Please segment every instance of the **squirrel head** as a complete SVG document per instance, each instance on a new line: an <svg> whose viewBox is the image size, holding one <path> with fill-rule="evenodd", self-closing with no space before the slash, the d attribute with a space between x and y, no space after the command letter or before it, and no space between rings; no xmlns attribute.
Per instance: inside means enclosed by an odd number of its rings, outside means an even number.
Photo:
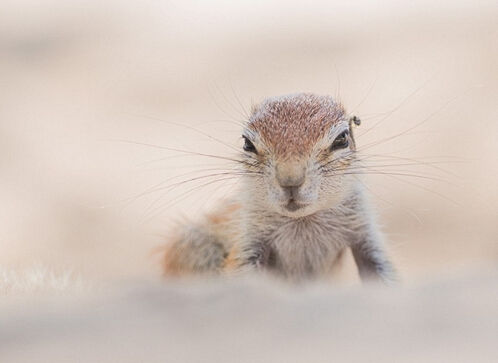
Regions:
<svg viewBox="0 0 498 363"><path fill-rule="evenodd" d="M359 125L359 119L355 117L348 117L342 105L329 96L321 96L305 93L300 93L266 99L254 108L243 133L244 144L243 149L243 165L246 170L244 187L250 202L261 208L294 218L299 218L336 205L352 190L354 177L350 171L356 160L355 153L356 149L352 131L353 124Z"/></svg>

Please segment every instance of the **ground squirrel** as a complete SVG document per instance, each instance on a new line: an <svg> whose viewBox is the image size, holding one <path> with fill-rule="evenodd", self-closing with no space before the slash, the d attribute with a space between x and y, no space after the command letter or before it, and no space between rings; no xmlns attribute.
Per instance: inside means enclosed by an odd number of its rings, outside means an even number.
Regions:
<svg viewBox="0 0 498 363"><path fill-rule="evenodd" d="M374 279L388 283L395 280L394 271L385 251L382 239L368 205L362 185L355 170L358 162L353 128L360 123L358 118L347 115L343 106L331 97L304 93L300 93L266 99L253 109L243 131L244 144L240 159L242 184L234 200L225 201L215 213L207 215L204 221L182 227L166 248L163 264L165 275L178 275L252 269L270 271L291 279L302 279L327 274L343 250L347 248L351 249L362 280Z"/></svg>

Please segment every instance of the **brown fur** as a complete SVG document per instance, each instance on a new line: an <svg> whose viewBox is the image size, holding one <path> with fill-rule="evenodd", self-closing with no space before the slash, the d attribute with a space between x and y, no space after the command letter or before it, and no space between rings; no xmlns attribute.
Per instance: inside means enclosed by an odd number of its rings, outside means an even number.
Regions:
<svg viewBox="0 0 498 363"><path fill-rule="evenodd" d="M241 205L233 201L227 201L221 203L218 209L206 215L205 219L196 224L182 228L178 231L165 247L164 252L164 257L162 262L163 268L163 272L165 276L181 276L190 275L201 272L209 272L221 270L225 264L225 260L235 240L241 237L236 222ZM204 248L211 250L215 243L218 247L217 261L213 264L205 265L205 261L199 258L199 253ZM195 239L199 234L206 240L200 241Z"/></svg>
<svg viewBox="0 0 498 363"><path fill-rule="evenodd" d="M323 97L311 94L301 94L297 102L295 95L267 99L258 107L254 111L249 121L249 129L256 131L260 134L263 141L270 149L271 153L285 159L298 155L309 153L318 140L322 138L332 125L345 116L345 112L343 106L335 102L330 97Z"/></svg>
<svg viewBox="0 0 498 363"><path fill-rule="evenodd" d="M238 267L240 262L238 257L240 254L240 252L238 244L234 243L230 250L230 251L227 257L224 262L223 269L227 271L234 271Z"/></svg>

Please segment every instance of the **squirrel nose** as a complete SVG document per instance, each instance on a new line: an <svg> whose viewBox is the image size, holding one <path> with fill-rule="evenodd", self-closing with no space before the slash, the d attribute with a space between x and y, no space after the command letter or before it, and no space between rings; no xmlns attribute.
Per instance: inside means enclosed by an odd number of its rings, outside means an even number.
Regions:
<svg viewBox="0 0 498 363"><path fill-rule="evenodd" d="M278 164L276 168L276 177L279 184L291 197L295 195L299 188L304 184L305 180L305 173L306 169L302 165L295 163L290 164L286 163L284 164Z"/></svg>

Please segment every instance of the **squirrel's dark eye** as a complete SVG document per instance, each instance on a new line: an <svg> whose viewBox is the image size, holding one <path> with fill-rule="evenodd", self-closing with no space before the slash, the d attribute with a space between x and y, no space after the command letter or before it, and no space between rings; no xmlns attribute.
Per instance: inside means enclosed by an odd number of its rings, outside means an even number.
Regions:
<svg viewBox="0 0 498 363"><path fill-rule="evenodd" d="M246 151L254 153L257 153L256 149L254 145L247 137L243 136L243 137L245 141L243 148Z"/></svg>
<svg viewBox="0 0 498 363"><path fill-rule="evenodd" d="M335 150L344 148L348 146L349 144L349 142L348 137L349 133L346 129L346 131L344 131L338 136L336 138L333 142L330 148L330 151L334 151Z"/></svg>

